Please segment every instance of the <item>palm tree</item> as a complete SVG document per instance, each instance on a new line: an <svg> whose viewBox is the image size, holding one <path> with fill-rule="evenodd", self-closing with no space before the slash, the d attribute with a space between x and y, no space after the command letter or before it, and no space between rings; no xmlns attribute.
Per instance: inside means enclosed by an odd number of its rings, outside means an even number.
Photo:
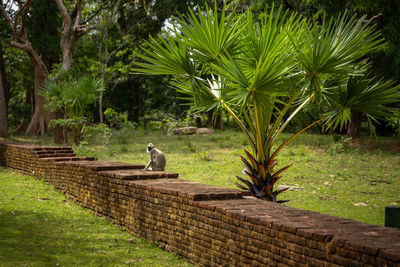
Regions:
<svg viewBox="0 0 400 267"><path fill-rule="evenodd" d="M48 102L45 107L50 110L53 111L61 109L65 118L63 119L52 120L49 126L53 127L57 126L66 127L71 130L71 136L76 146L84 139L83 132L88 120L86 116L88 106L96 101L100 94L104 89L102 81L103 80L94 78L88 76L84 76L79 79L73 79L70 77L63 77L58 80L47 80L44 84L44 89L41 93L46 99ZM62 73L62 75L69 76L65 73Z"/></svg>
<svg viewBox="0 0 400 267"><path fill-rule="evenodd" d="M316 25L294 13L285 12L280 8L276 10L272 7L269 12L262 13L260 20L249 11L238 16L234 11L228 15L223 12L217 15L217 9L199 10L197 17L191 10L188 16L176 18L172 28L157 39L151 38L135 69L136 73L156 75L169 75L173 77L171 85L179 91L188 94L197 107L204 110L215 108L225 109L233 118L240 127L249 141L251 152L244 150L247 158L241 157L245 167L243 171L247 178L236 177L243 184L235 184L240 188L249 190L258 198L277 202L277 195L288 188L273 191L274 184L279 180L281 173L290 166L274 171L277 161L277 156L284 146L296 136L321 120L316 121L277 146L278 138L293 117L307 105L318 104L331 99L325 95L335 90L340 90L342 84L352 75L362 75L365 69L361 60L364 55L382 48L383 44L380 34L367 24L362 24L363 18L358 20L355 16L348 18L345 14L336 20L324 21L323 25ZM338 118L327 112L323 117L329 124ZM286 114L294 104L296 109L290 114Z"/></svg>
<svg viewBox="0 0 400 267"><path fill-rule="evenodd" d="M331 128L332 124L334 128L338 126L342 128L347 125L347 135L353 138L357 138L360 136L362 115L366 117L371 133L374 133L374 122L377 123L377 119L386 120L386 118L391 117L393 113L397 110L389 105L399 101L400 97L399 85L395 85L392 81L386 81L360 76L355 76L349 78L344 86L325 94L331 106L329 112L327 112L327 126Z"/></svg>

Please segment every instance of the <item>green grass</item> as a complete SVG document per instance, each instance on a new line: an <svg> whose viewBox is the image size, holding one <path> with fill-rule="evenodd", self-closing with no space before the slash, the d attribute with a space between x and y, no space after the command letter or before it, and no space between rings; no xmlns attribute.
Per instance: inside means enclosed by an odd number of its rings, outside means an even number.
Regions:
<svg viewBox="0 0 400 267"><path fill-rule="evenodd" d="M288 191L280 195L280 199L290 200L286 205L299 208L380 225L384 225L384 206L400 205L400 152L399 139L389 138L363 139L350 145L342 138L337 142L330 136L303 134L298 137L288 146L281 153L278 157L278 168L290 164L294 165L284 173L278 185L286 185L295 187L299 190ZM111 140L103 139L96 135L97 145L93 140L88 139L90 145L84 145L74 149L82 155L93 155L102 160L110 160L146 164L148 160L148 155L145 151L147 144L151 142L166 154L167 162L166 170L179 173L181 179L193 180L208 184L226 187L235 188L236 175L241 175L242 165L240 158L246 145L246 140L240 132L230 131L207 136L181 136L167 135L160 132L128 131L123 132L113 132ZM40 139L40 142L49 142L45 140Z"/></svg>
<svg viewBox="0 0 400 267"><path fill-rule="evenodd" d="M141 239L133 237L102 217L96 216L70 201L63 195L47 184L30 176L25 176L0 167L0 266L188 266L191 265L179 257Z"/></svg>
<svg viewBox="0 0 400 267"><path fill-rule="evenodd" d="M299 208L380 225L384 225L384 207L392 205L400 205L400 157L397 140L392 138L364 139L350 146L343 138L336 143L331 136L303 134L281 152L277 169L286 165L293 164L284 174L278 185L286 185L298 188L281 194L280 199L290 200L286 205ZM115 132L110 145L92 145L77 149L84 154L91 154L103 160L110 160L145 164L148 160L148 155L145 151L146 145L151 142L166 154L167 162L166 170L179 173L181 178L224 187L235 188L236 175L241 175L242 165L240 160L246 141L240 132L228 131L209 136L181 136L167 135L157 132L132 131L128 134L119 135Z"/></svg>

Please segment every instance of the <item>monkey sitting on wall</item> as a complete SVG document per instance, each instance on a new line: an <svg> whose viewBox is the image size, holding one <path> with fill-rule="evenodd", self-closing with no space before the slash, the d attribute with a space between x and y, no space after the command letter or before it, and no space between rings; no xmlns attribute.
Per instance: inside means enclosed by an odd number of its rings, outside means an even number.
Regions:
<svg viewBox="0 0 400 267"><path fill-rule="evenodd" d="M150 160L144 170L148 170L151 166L152 171L163 171L165 170L166 160L163 152L154 147L155 146L151 143L149 143L147 147L147 152L150 153Z"/></svg>

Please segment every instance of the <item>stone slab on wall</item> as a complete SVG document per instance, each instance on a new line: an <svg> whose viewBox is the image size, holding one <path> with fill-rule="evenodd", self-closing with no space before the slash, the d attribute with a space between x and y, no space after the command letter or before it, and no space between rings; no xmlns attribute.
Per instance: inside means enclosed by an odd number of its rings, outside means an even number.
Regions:
<svg viewBox="0 0 400 267"><path fill-rule="evenodd" d="M178 175L174 173L143 171L144 165L139 165L116 162L103 162L84 157L75 157L70 147L56 147L0 143L0 164L12 169L28 174L33 174L51 184L77 203L111 219L128 231L138 236L144 237L168 250L175 252L201 265L250 266L400 266L400 230L371 225L355 221L293 208L284 205L259 200L249 196L246 192L206 185L195 182L176 179Z"/></svg>

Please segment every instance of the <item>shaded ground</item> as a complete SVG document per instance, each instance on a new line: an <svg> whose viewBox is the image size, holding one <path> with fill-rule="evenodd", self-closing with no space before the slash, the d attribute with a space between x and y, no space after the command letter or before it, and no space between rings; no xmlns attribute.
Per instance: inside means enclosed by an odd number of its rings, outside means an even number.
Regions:
<svg viewBox="0 0 400 267"><path fill-rule="evenodd" d="M70 201L63 195L51 187L31 176L23 176L0 167L0 266L7 266L187 266L191 265L179 257L141 239L135 238L131 235L122 231L116 226L105 219L94 215Z"/></svg>

